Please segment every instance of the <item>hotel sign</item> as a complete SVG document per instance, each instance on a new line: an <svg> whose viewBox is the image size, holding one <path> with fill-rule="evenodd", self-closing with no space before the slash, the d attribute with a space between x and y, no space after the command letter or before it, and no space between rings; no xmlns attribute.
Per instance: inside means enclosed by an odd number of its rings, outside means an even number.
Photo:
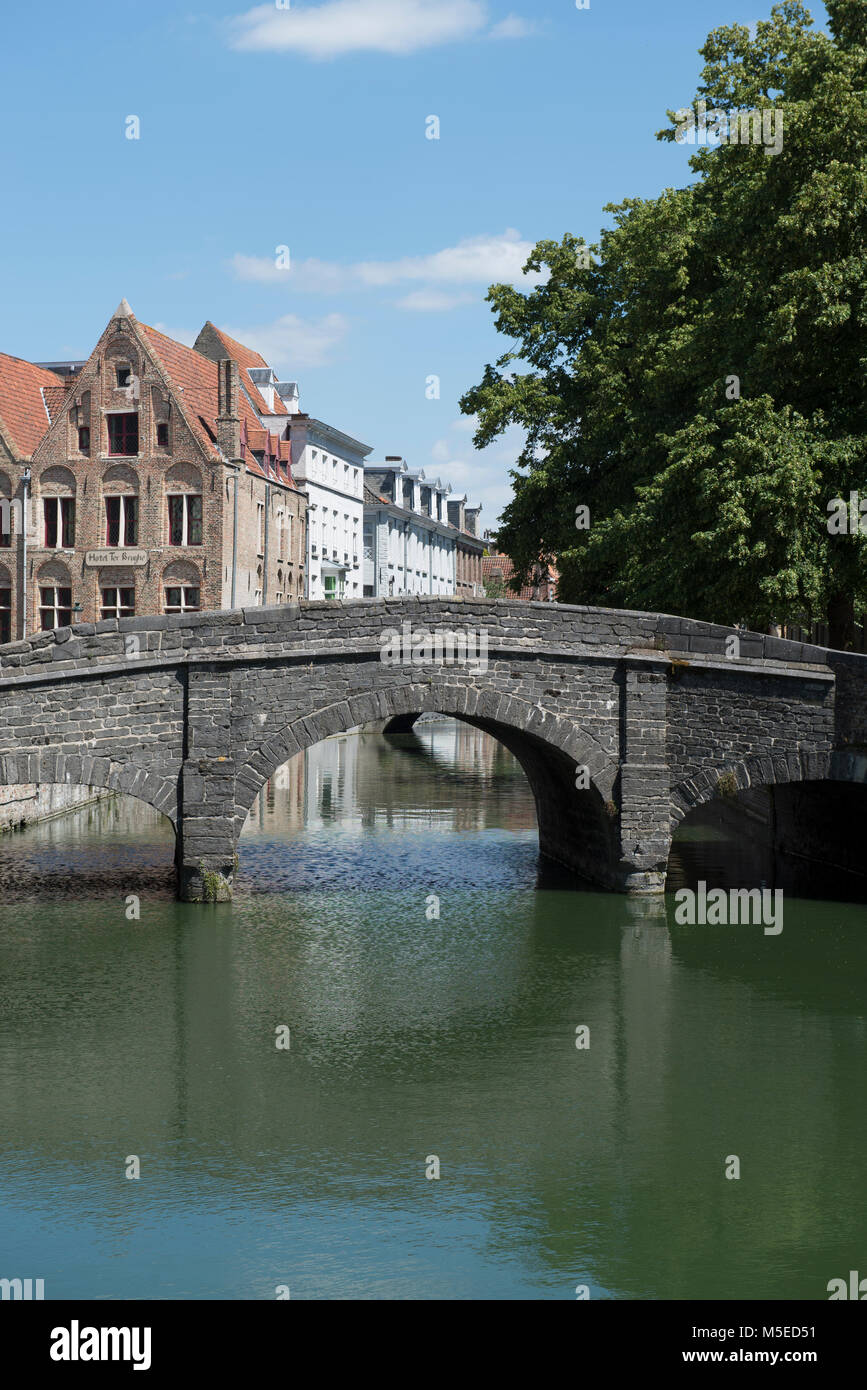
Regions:
<svg viewBox="0 0 867 1390"><path fill-rule="evenodd" d="M140 567L145 566L148 560L148 554L145 550L111 548L107 549L89 551L85 553L85 565L96 567L115 566Z"/></svg>

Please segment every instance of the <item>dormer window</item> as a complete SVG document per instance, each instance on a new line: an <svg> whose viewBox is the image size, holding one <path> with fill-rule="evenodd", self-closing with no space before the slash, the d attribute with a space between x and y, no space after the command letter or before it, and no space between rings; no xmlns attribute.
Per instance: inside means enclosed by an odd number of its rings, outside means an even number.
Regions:
<svg viewBox="0 0 867 1390"><path fill-rule="evenodd" d="M116 369L116 383L118 388L124 388L130 386L131 372L131 367L127 366L118 366Z"/></svg>

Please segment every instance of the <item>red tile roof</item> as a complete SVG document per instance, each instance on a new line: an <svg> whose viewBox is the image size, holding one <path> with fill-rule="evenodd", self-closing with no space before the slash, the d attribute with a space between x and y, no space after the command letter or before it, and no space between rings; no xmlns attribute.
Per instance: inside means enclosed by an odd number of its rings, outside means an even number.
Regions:
<svg viewBox="0 0 867 1390"><path fill-rule="evenodd" d="M209 454L216 454L216 418L218 410L218 365L191 349L144 324L139 323L138 327L144 335L154 354L179 394L189 420ZM240 392L237 411L242 422L246 421L248 428L258 428L258 420L252 408Z"/></svg>
<svg viewBox="0 0 867 1390"><path fill-rule="evenodd" d="M548 601L552 589L555 600L559 575L552 563L537 566L532 578L535 582L523 586L517 594L508 587L508 581L514 573L513 561L505 554L481 556L483 582L501 578L505 586L504 597L513 597L528 601Z"/></svg>
<svg viewBox="0 0 867 1390"><path fill-rule="evenodd" d="M47 385L42 387L42 396L52 423L58 416L68 393L68 385Z"/></svg>
<svg viewBox="0 0 867 1390"><path fill-rule="evenodd" d="M251 427L245 423L242 427L241 440L241 453L249 471L270 480L276 480L295 488L295 484L291 472L291 446L289 441L280 440L276 434L257 424Z"/></svg>
<svg viewBox="0 0 867 1390"><path fill-rule="evenodd" d="M238 363L241 382L251 398L256 409L262 414L289 415L283 400L274 392L274 408L269 408L264 398L248 373L250 368L264 368L269 365L259 353L237 341L208 321L205 325L205 329L210 328L223 344L227 355Z"/></svg>
<svg viewBox="0 0 867 1390"><path fill-rule="evenodd" d="M0 428L14 452L22 458L29 458L49 427L49 416L42 390L59 388L64 395L65 389L62 379L54 373L24 360L0 353Z"/></svg>

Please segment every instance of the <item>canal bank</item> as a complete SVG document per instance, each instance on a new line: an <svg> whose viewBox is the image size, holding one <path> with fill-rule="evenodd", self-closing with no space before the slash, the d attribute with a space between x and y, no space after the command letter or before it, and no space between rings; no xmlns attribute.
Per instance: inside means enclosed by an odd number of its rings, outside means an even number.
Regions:
<svg viewBox="0 0 867 1390"><path fill-rule="evenodd" d="M46 822L110 797L113 793L91 787L69 786L51 783L27 784L0 785L0 833Z"/></svg>

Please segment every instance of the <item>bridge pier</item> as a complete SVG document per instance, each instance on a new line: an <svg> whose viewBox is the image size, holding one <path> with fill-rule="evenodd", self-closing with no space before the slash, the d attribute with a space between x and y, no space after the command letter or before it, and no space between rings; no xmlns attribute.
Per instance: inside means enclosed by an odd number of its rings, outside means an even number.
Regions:
<svg viewBox="0 0 867 1390"><path fill-rule="evenodd" d="M666 748L667 726L667 670L649 668L646 662L626 662L621 704L621 763L619 777L620 862L618 872L618 888L629 894L658 894L664 892L670 841L670 776Z"/></svg>
<svg viewBox="0 0 867 1390"><path fill-rule="evenodd" d="M179 897L186 902L219 902L231 900L236 865L235 810L236 768L232 750L230 691L226 673L207 665L189 666L186 697L187 747L180 782L177 860Z"/></svg>

